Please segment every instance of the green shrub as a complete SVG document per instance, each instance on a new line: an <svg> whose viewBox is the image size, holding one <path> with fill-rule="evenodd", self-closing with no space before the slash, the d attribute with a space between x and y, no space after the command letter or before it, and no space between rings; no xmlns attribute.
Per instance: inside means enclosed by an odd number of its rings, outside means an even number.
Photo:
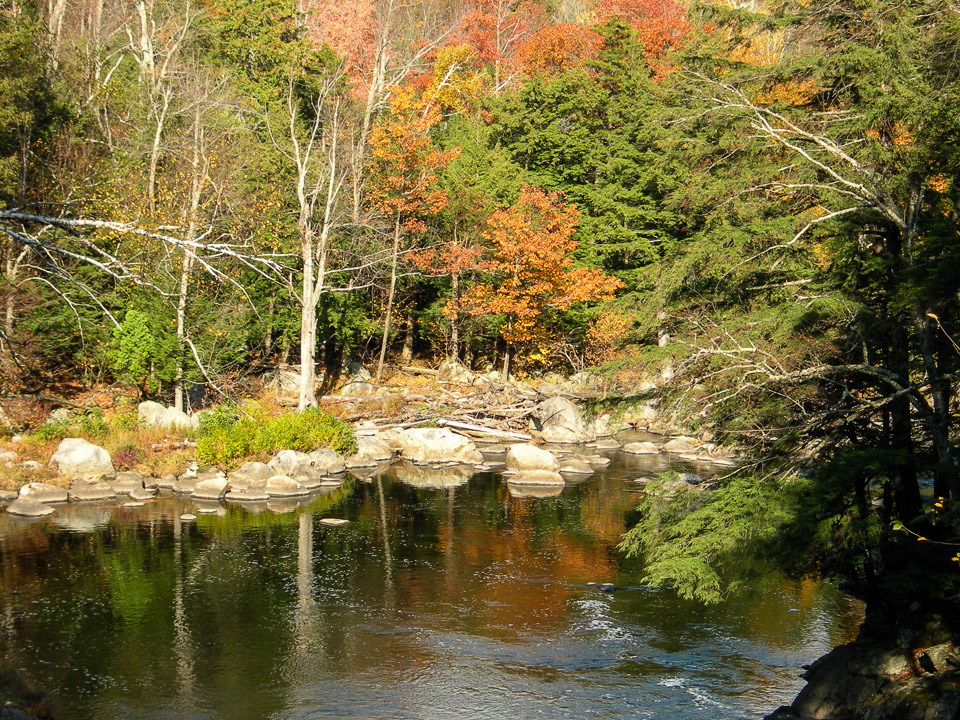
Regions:
<svg viewBox="0 0 960 720"><path fill-rule="evenodd" d="M301 413L266 419L244 416L229 423L225 413L219 414L212 410L213 418L205 425L201 423L201 437L198 443L197 455L200 462L227 468L235 467L246 457L259 454L273 454L285 449L307 452L320 448L330 448L342 454L354 453L357 446L350 426L327 413L315 408L309 408Z"/></svg>
<svg viewBox="0 0 960 720"><path fill-rule="evenodd" d="M102 438L107 434L109 427L100 410L96 409L87 412L79 417L77 423L80 434L93 438Z"/></svg>
<svg viewBox="0 0 960 720"><path fill-rule="evenodd" d="M199 435L202 437L232 427L237 423L241 416L236 405L232 403L222 403L200 413L199 418Z"/></svg>
<svg viewBox="0 0 960 720"><path fill-rule="evenodd" d="M41 425L32 432L33 436L38 440L44 442L60 440L69 435L69 427L65 422L49 421Z"/></svg>

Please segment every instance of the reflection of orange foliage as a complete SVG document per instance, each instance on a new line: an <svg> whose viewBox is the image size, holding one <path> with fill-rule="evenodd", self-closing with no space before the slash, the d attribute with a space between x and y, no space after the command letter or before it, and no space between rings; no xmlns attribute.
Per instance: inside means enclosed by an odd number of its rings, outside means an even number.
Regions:
<svg viewBox="0 0 960 720"><path fill-rule="evenodd" d="M566 71L579 66L595 55L602 43L600 36L587 27L573 23L559 23L545 27L521 46L517 58L517 66L528 74L544 73L551 74Z"/></svg>

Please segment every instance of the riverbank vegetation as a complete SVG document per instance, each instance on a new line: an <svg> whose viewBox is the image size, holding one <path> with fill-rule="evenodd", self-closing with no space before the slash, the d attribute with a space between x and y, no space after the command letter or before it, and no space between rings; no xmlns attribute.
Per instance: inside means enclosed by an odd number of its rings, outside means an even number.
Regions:
<svg viewBox="0 0 960 720"><path fill-rule="evenodd" d="M645 382L657 383L662 413L748 450L752 466L682 517L650 505L624 547L648 556L648 580L709 601L726 592L722 568L749 553L774 554L795 572L835 572L880 606L957 603L956 381L960 365L958 164L960 160L960 12L946 0L730 4L641 0L293 3L286 0L58 0L43 4L3 0L0 9L0 230L3 234L2 389L12 426L40 425L37 409L15 413L16 403L120 383L136 398L159 398L179 408L233 401L260 390L267 372L294 365L298 410L318 405L352 360L366 361L380 384L392 364L449 360L518 376L589 370L627 402Z"/></svg>

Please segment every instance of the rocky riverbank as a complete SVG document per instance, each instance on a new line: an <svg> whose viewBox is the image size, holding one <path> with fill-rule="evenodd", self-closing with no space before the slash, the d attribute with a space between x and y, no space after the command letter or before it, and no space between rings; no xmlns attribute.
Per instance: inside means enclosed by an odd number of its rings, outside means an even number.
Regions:
<svg viewBox="0 0 960 720"><path fill-rule="evenodd" d="M907 615L895 623L865 622L856 641L836 648L812 664L804 674L807 684L790 706L779 708L765 720L953 720L960 717L960 653L956 636L941 615L929 615L912 618Z"/></svg>

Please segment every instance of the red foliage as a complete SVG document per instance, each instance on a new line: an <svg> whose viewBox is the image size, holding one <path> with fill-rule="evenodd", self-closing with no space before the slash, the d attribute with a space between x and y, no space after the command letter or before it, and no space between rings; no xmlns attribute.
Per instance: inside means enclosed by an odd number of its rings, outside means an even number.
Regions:
<svg viewBox="0 0 960 720"><path fill-rule="evenodd" d="M597 9L601 21L611 17L619 17L631 24L637 31L638 39L644 47L644 54L656 78L662 77L671 69L665 58L671 50L681 47L690 37L692 29L683 6L673 0L599 0Z"/></svg>

